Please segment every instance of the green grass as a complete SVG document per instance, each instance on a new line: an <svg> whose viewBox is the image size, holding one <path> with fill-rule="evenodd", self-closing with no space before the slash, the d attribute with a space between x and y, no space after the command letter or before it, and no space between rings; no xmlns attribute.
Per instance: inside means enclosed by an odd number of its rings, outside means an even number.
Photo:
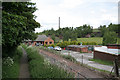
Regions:
<svg viewBox="0 0 120 80"><path fill-rule="evenodd" d="M101 37L92 37L90 38L77 38L77 41L84 42L96 42L98 44L102 44L103 38ZM120 45L120 38L117 39L117 45L119 43Z"/></svg>
<svg viewBox="0 0 120 80"><path fill-rule="evenodd" d="M77 38L77 41L84 42L96 42L98 44L102 44L102 42L103 38L101 37L93 37L89 38Z"/></svg>
<svg viewBox="0 0 120 80"><path fill-rule="evenodd" d="M98 71L103 74L103 73L108 74L112 73L111 74L112 75L114 75L114 71L111 73L112 72L108 71L96 68L86 65L83 65L86 67L90 69L98 72Z"/></svg>
<svg viewBox="0 0 120 80"><path fill-rule="evenodd" d="M19 78L19 74L20 64L20 59L22 55L22 50L19 46L16 51L16 55L14 55L12 59L13 59L14 63L13 62L12 66L8 66L8 64L4 64L4 60L6 60L6 58L3 59L2 70L2 78Z"/></svg>
<svg viewBox="0 0 120 80"><path fill-rule="evenodd" d="M113 62L111 61L106 61L98 59L90 59L88 60L93 61L101 64L108 65L112 65L113 67Z"/></svg>
<svg viewBox="0 0 120 80"><path fill-rule="evenodd" d="M64 70L55 65L51 64L50 64L49 60L45 59L44 58L42 55L40 55L37 47L28 47L30 48L26 48L26 51L28 55L29 66L30 74L31 78L71 78L75 77L71 74L67 73L68 72Z"/></svg>

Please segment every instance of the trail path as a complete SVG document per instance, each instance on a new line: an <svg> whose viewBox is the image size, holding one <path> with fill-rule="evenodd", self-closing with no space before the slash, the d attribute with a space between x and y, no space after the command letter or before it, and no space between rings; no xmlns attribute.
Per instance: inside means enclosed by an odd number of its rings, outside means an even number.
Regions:
<svg viewBox="0 0 120 80"><path fill-rule="evenodd" d="M20 61L20 71L19 78L30 78L30 76L28 66L28 60L26 50L25 52L24 48L22 48L23 53L22 57Z"/></svg>

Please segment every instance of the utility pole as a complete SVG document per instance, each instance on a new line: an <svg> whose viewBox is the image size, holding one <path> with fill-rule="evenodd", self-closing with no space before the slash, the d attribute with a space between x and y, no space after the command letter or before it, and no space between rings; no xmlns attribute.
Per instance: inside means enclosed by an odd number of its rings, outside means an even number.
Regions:
<svg viewBox="0 0 120 80"><path fill-rule="evenodd" d="M59 18L59 30L60 28L60 16Z"/></svg>

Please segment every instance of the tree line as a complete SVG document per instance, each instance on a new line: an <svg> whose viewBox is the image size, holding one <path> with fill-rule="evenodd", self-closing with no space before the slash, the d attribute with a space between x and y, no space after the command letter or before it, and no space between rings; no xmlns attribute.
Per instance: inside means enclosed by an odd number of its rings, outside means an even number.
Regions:
<svg viewBox="0 0 120 80"><path fill-rule="evenodd" d="M64 40L64 41L68 41L70 38L73 42L73 40L77 40L77 38L84 37L86 37L84 36L90 33L92 33L92 31L93 27L89 25L86 25L85 23L85 25L78 27L75 28L71 27L59 28L58 30L54 30L53 28L50 30L44 30L44 31L40 33L36 33L39 35L40 34L46 34L47 36L51 36L58 37Z"/></svg>
<svg viewBox="0 0 120 80"><path fill-rule="evenodd" d="M59 37L60 38L64 41L69 41L69 39L72 41L77 40L77 38L82 38L86 36L88 34L92 35L90 36L92 37L96 37L95 33L94 35L93 29L94 30L92 26L85 24L85 25L78 27L75 28L71 27L59 28L58 30L54 30L53 28L50 30L44 30L43 32L37 33L37 35L42 34L44 34L48 36L51 36L52 39L55 40L55 37ZM118 24L114 24L110 23L108 26L104 25L100 25L100 27L96 28L100 31L99 35L100 33L100 36L96 36L99 37L103 37L103 45L105 45L109 43L114 44L112 43L116 43L117 39L117 37L120 37L120 35L117 35L120 33L119 30L120 25Z"/></svg>

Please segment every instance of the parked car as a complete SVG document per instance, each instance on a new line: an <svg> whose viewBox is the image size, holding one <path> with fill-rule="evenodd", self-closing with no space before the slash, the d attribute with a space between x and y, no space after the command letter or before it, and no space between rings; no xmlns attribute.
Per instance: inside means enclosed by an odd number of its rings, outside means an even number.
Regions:
<svg viewBox="0 0 120 80"><path fill-rule="evenodd" d="M61 51L62 49L58 46L57 45L54 49L54 50Z"/></svg>
<svg viewBox="0 0 120 80"><path fill-rule="evenodd" d="M39 43L36 43L36 46L39 46Z"/></svg>
<svg viewBox="0 0 120 80"><path fill-rule="evenodd" d="M52 47L48 47L48 49L55 49Z"/></svg>

